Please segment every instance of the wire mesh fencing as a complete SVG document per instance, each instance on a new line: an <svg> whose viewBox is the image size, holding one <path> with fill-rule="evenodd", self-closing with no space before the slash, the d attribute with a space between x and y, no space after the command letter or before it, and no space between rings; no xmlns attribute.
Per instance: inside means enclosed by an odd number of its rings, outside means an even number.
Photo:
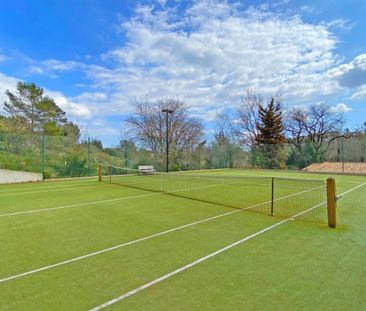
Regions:
<svg viewBox="0 0 366 311"><path fill-rule="evenodd" d="M321 146L307 142L301 144L289 143L278 145L255 145L249 146L236 142L226 141L221 143L215 142L207 142L178 149L171 146L169 156L169 171L182 171L227 168L250 168L334 172L341 172L358 174L362 173L366 174L366 134L359 133L349 138L330 139ZM82 140L66 136L25 135L0 133L0 169L18 170L43 173L45 178L91 176L97 174L97 165L99 161L107 164L134 169L141 165L153 165L156 170L163 172L166 168L166 156L164 148L159 151L150 150L134 140L121 140L116 146L104 148L100 142L89 138Z"/></svg>

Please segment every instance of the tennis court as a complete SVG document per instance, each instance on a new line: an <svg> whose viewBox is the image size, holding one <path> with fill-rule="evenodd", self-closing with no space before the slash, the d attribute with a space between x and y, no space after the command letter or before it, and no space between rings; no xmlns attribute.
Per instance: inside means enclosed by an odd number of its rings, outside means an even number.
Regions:
<svg viewBox="0 0 366 311"><path fill-rule="evenodd" d="M160 174L141 175L124 173L109 168L100 183L96 178L0 186L0 310L187 310L264 310L307 309L360 310L366 308L365 264L366 179L361 176L335 175L337 194L337 228L329 228L327 224L326 187L326 175L276 171L228 169L164 175Z"/></svg>

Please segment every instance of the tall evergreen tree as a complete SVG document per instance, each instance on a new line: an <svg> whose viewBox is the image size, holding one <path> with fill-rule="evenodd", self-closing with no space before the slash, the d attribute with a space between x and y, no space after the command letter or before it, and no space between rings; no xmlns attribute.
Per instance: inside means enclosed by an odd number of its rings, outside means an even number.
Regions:
<svg viewBox="0 0 366 311"><path fill-rule="evenodd" d="M22 82L18 82L16 93L12 93L8 89L5 93L9 100L4 102L4 110L13 117L17 118L21 118L26 120L32 133L38 132L42 132L46 134L59 134L59 127L67 123L65 113L61 108L57 106L53 99L45 95L44 94L44 90L33 83Z"/></svg>
<svg viewBox="0 0 366 311"><path fill-rule="evenodd" d="M264 144L269 145L274 144L278 144L280 145L284 143L285 139L283 132L282 114L280 104L278 101L277 103L273 97L267 107L263 107L262 105L259 105L259 109L260 123L257 123L257 127L258 133L255 140L256 140L257 144Z"/></svg>
<svg viewBox="0 0 366 311"><path fill-rule="evenodd" d="M270 168L276 168L283 167L285 158L284 153L283 146L285 141L285 137L283 133L283 127L281 107L279 102L272 98L266 108L259 104L259 108L258 112L260 120L256 125L258 133L255 138L256 143L262 153L264 157L265 167Z"/></svg>

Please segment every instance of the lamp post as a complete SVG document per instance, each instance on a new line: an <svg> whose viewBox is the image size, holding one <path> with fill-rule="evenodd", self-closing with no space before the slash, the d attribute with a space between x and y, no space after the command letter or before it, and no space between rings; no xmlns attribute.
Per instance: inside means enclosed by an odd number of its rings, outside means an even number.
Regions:
<svg viewBox="0 0 366 311"><path fill-rule="evenodd" d="M169 124L168 115L173 113L175 111L167 109L163 109L162 112L166 113L166 171L168 174L169 170Z"/></svg>

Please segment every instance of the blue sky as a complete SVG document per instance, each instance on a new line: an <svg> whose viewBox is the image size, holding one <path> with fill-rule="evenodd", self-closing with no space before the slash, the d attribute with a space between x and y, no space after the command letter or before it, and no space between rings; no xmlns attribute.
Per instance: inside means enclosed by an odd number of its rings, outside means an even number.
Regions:
<svg viewBox="0 0 366 311"><path fill-rule="evenodd" d="M366 43L364 31L366 27L366 0L340 1L216 1L212 0L192 1L130 1L94 0L72 1L15 0L1 2L0 23L0 98L3 103L5 89L14 90L17 81L31 81L43 87L67 113L69 119L77 122L83 130L83 134L102 139L106 145L115 145L119 141L124 118L132 112L134 101L146 97L152 100L162 97L176 97L190 105L192 115L203 118L209 129L216 114L224 110L233 113L240 103L240 98L249 88L266 97L279 93L287 107L320 102L326 102L345 113L348 127L352 128L366 121Z"/></svg>

